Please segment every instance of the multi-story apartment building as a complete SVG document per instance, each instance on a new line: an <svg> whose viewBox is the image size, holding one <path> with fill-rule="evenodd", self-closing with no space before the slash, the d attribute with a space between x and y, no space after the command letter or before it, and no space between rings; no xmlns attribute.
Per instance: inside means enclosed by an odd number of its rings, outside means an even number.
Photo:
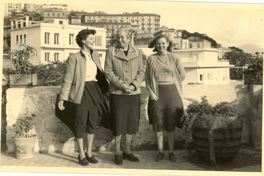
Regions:
<svg viewBox="0 0 264 176"><path fill-rule="evenodd" d="M185 68L186 75L186 79L184 80L184 84L228 84L230 80L229 71L231 66L228 61L220 61L218 58L218 49L212 48L191 48L187 49L176 50L172 51L181 59Z"/></svg>
<svg viewBox="0 0 264 176"><path fill-rule="evenodd" d="M43 4L42 7L42 9L59 9L67 11L68 9L68 5L66 4Z"/></svg>
<svg viewBox="0 0 264 176"><path fill-rule="evenodd" d="M25 21L24 25L17 26L19 23L14 20L13 25L10 33L11 37L11 50L17 50L21 44L25 44L36 48L37 52L37 56L34 56L31 61L34 65L40 64L44 64L55 61L63 61L67 59L70 53L73 53L79 51L79 47L75 40L76 36L80 30L87 28L94 29L96 30L95 40L95 44L94 49L99 52L99 54L102 64L104 63L105 54L106 48L106 29L102 28L78 25L69 25L67 20L59 19L54 19L49 21L43 22L37 22Z"/></svg>
<svg viewBox="0 0 264 176"><path fill-rule="evenodd" d="M11 14L11 12L15 12L17 13L21 12L23 8L23 4L21 3L5 3L5 10L4 15L6 16Z"/></svg>
<svg viewBox="0 0 264 176"><path fill-rule="evenodd" d="M66 10L62 9L53 8L49 8L47 9L43 9L42 8L41 13L44 19L42 20L46 21L44 20L57 19L69 19L70 12Z"/></svg>
<svg viewBox="0 0 264 176"><path fill-rule="evenodd" d="M133 26L138 26L138 30L144 31L152 34L156 32L158 29L160 25L160 15L152 13L141 13L137 12L131 13L125 13L127 12L120 14L109 14L102 12L95 12L93 13L87 13L84 17L84 22L91 23L103 21L113 22L120 23L128 22Z"/></svg>
<svg viewBox="0 0 264 176"><path fill-rule="evenodd" d="M24 9L29 12L38 12L42 9L42 5L40 4L26 3L24 5Z"/></svg>

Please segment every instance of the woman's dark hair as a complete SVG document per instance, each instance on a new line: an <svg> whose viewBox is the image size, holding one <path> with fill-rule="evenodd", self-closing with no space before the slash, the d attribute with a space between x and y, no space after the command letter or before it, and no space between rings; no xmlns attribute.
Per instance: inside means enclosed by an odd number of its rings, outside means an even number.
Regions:
<svg viewBox="0 0 264 176"><path fill-rule="evenodd" d="M158 51L156 47L156 44L157 40L162 39L160 38L165 38L166 40L169 44L167 50L168 51L172 52L170 51L172 51L173 43L172 42L167 35L163 34L160 35L155 38L149 43L148 48L154 48L153 51L153 52L157 52Z"/></svg>
<svg viewBox="0 0 264 176"><path fill-rule="evenodd" d="M82 40L86 40L87 36L91 34L93 35L97 33L96 32L94 29L85 29L81 30L77 35L76 38L76 42L78 45L78 46L82 48L83 47L83 43Z"/></svg>

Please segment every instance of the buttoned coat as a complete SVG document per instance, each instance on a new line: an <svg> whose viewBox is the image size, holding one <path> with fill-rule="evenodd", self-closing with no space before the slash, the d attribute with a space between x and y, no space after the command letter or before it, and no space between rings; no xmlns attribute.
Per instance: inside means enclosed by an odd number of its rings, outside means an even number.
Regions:
<svg viewBox="0 0 264 176"><path fill-rule="evenodd" d="M105 67L104 70L107 77L110 82L110 86L109 90L111 94L118 94L123 95L121 94L132 95L139 94L141 93L140 86L144 79L145 75L145 69L142 56L142 52L135 48L131 46L129 46L127 57L124 53L120 48L116 47L109 47L109 48L106 53L105 63ZM124 84L131 84L135 86L136 90L130 93L125 92Z"/></svg>

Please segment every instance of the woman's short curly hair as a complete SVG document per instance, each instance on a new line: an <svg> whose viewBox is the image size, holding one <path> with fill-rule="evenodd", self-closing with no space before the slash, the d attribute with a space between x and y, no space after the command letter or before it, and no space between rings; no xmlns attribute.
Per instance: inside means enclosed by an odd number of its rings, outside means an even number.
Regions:
<svg viewBox="0 0 264 176"><path fill-rule="evenodd" d="M82 40L86 40L87 36L91 34L94 35L96 34L96 31L93 29L84 29L82 30L77 34L76 38L76 42L78 45L78 46L82 48L83 47L83 43Z"/></svg>
<svg viewBox="0 0 264 176"><path fill-rule="evenodd" d="M148 47L150 48L154 48L153 51L153 52L157 52L158 51L156 47L156 44L157 40L162 39L160 38L165 38L166 40L169 44L168 49L167 47L167 51L171 51L170 52L172 51L173 44L172 42L167 35L163 34L160 34L160 35L156 37L151 41L149 42Z"/></svg>

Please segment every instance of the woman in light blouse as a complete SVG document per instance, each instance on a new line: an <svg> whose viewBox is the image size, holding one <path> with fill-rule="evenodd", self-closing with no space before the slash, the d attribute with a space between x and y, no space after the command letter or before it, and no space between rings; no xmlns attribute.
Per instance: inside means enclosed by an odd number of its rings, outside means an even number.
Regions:
<svg viewBox="0 0 264 176"><path fill-rule="evenodd" d="M149 46L150 48L154 47L155 54L151 55L147 60L145 80L147 89L149 93L148 112L149 120L150 124L153 124L153 128L156 134L157 141L158 147L159 152L154 161L160 161L164 158L163 143L164 136L163 135L163 131L167 132L168 143L169 153L169 160L175 163L176 159L174 152L173 154L174 143L175 129L177 118L181 118L183 114L183 110L182 91L181 82L184 80L185 76L184 68L179 58L176 57L175 54L171 52L170 41L167 36L162 34L154 39Z"/></svg>
<svg viewBox="0 0 264 176"><path fill-rule="evenodd" d="M107 90L108 83L101 66L98 53L93 50L95 30L84 29L80 31L76 37L76 41L81 49L79 52L70 55L66 63L66 70L63 83L61 89L58 105L59 108L62 112L66 108L72 108L69 115L73 115L74 120L73 131L77 139L79 150L78 158L80 165L87 165L90 163L96 163L98 162L92 153L92 148L95 128L99 125L103 117L107 116L108 106L109 106L105 94ZM87 147L84 149L83 140L87 135Z"/></svg>

